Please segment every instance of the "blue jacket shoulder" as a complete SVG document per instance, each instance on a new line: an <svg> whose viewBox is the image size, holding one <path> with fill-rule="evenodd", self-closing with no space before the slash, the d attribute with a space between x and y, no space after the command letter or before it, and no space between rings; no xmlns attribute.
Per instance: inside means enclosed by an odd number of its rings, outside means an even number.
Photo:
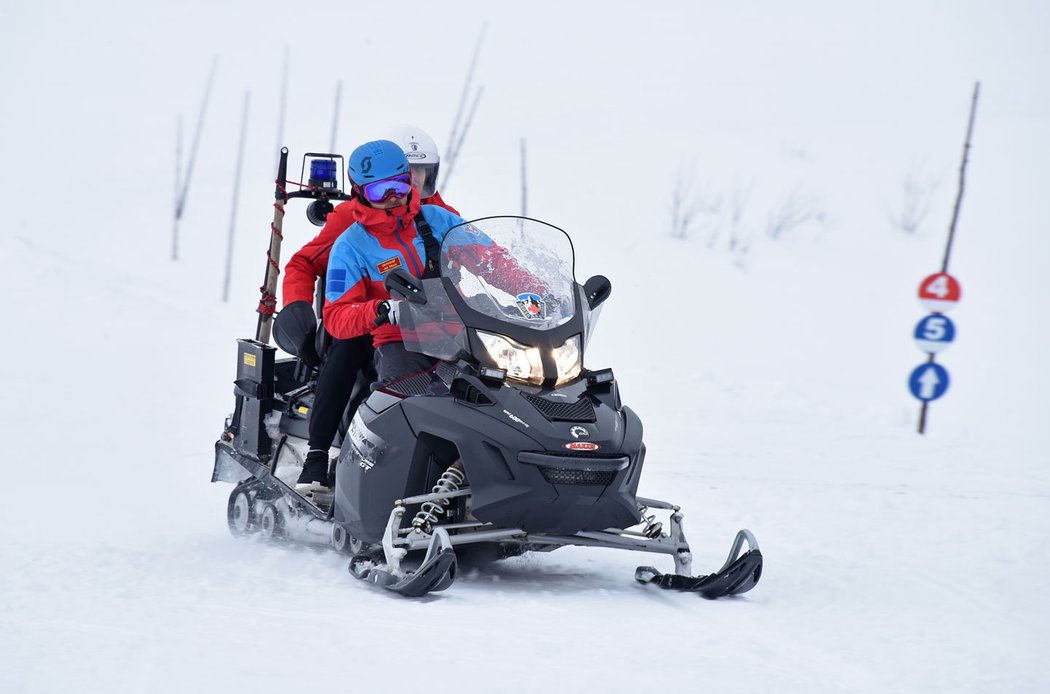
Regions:
<svg viewBox="0 0 1050 694"><path fill-rule="evenodd" d="M436 238L440 241L450 228L465 223L466 220L450 212L442 207L434 205L421 205L420 209L427 222L431 227Z"/></svg>

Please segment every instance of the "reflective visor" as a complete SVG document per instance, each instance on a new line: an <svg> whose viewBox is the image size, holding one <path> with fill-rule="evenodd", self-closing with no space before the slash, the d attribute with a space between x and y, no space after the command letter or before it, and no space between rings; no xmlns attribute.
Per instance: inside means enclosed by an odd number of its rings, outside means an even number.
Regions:
<svg viewBox="0 0 1050 694"><path fill-rule="evenodd" d="M411 178L409 173L403 173L384 179L366 184L362 188L363 195L369 202L376 203L381 202L389 197L399 197L407 195L411 189Z"/></svg>
<svg viewBox="0 0 1050 694"><path fill-rule="evenodd" d="M412 175L413 185L420 190L420 197L423 199L433 196L436 191L437 183L438 163L430 164L411 164L410 168Z"/></svg>

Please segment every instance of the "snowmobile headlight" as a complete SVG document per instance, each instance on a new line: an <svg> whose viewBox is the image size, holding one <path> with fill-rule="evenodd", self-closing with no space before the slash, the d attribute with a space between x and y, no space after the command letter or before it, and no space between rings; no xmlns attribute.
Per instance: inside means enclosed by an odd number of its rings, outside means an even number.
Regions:
<svg viewBox="0 0 1050 694"><path fill-rule="evenodd" d="M542 384L544 376L542 363L539 349L534 347L527 347L500 335L476 331L479 338L498 368L506 371L507 377L538 385Z"/></svg>
<svg viewBox="0 0 1050 694"><path fill-rule="evenodd" d="M558 373L557 385L577 378L581 371L580 335L576 335L570 338L559 347L553 348L553 356Z"/></svg>

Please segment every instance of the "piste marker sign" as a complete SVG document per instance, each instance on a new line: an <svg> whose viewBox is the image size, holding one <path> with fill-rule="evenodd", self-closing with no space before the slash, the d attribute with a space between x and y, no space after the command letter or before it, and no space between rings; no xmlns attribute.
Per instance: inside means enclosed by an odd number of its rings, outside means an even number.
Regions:
<svg viewBox="0 0 1050 694"><path fill-rule="evenodd" d="M933 274L927 277L919 284L919 301L929 311L935 313L944 313L952 308L961 299L961 285L951 274L941 272Z"/></svg>

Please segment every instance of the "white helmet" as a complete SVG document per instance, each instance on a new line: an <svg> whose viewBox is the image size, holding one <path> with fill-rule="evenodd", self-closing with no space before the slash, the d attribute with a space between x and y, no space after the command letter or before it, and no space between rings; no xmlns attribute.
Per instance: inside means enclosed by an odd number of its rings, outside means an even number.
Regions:
<svg viewBox="0 0 1050 694"><path fill-rule="evenodd" d="M440 158L437 146L433 139L424 131L414 126L404 125L394 129L388 138L398 144L402 149L412 169L414 185L420 189L421 197L426 198L431 197L436 191Z"/></svg>

